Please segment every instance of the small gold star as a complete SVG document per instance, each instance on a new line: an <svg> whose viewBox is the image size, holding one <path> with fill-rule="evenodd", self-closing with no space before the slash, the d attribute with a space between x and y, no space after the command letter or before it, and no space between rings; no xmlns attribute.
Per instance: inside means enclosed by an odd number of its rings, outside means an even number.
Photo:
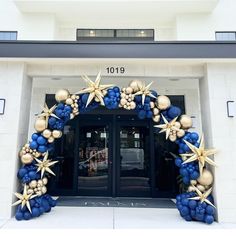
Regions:
<svg viewBox="0 0 236 236"><path fill-rule="evenodd" d="M142 105L144 105L145 97L148 96L154 98L156 98L156 96L154 96L150 90L149 91L151 85L154 83L153 82L149 83L146 87L144 83L141 87L138 83L138 85L139 91L134 94L134 96L138 95L142 95Z"/></svg>
<svg viewBox="0 0 236 236"><path fill-rule="evenodd" d="M46 126L48 126L48 120L50 116L54 117L58 119L61 119L54 114L53 113L57 106L58 105L55 105L49 109L46 103L45 104L43 109L43 113L39 114L38 117L45 117L46 122Z"/></svg>
<svg viewBox="0 0 236 236"><path fill-rule="evenodd" d="M24 187L23 194L17 193L15 193L15 195L19 200L12 204L12 206L15 206L21 204L21 208L23 208L26 204L26 206L30 212L31 214L31 209L29 200L37 196L37 195L27 194L27 188L25 183Z"/></svg>
<svg viewBox="0 0 236 236"><path fill-rule="evenodd" d="M193 153L181 154L181 157L185 158L189 158L182 163L183 164L184 164L195 161L196 160L198 161L199 167L200 176L202 176L203 169L205 165L206 162L211 165L216 166L216 163L207 156L209 156L214 154L217 152L216 149L205 149L204 139L204 135L202 135L200 142L199 148L193 145L187 141L185 139L184 141L188 147L189 147L192 152Z"/></svg>
<svg viewBox="0 0 236 236"><path fill-rule="evenodd" d="M76 93L77 94L89 93L89 96L86 105L86 107L91 103L94 98L95 100L95 98L99 100L100 104L104 106L105 105L104 102L103 98L104 96L102 92L104 91L102 90L106 90L109 88L115 86L111 84L105 85L100 85L101 79L101 72L99 72L96 78L95 82L94 82L87 76L82 76L82 77L88 84L88 88L86 88Z"/></svg>
<svg viewBox="0 0 236 236"><path fill-rule="evenodd" d="M175 125L175 123L178 117L176 117L172 120L169 122L167 121L165 117L161 114L165 124L157 125L153 126L156 127L161 128L161 131L158 133L166 132L166 140L167 140L169 136L171 131L179 131L179 127L178 129Z"/></svg>
<svg viewBox="0 0 236 236"><path fill-rule="evenodd" d="M200 200L201 203L205 202L214 207L215 209L216 207L206 198L211 194L212 190L212 187L203 193L197 188L193 185L192 186L197 194L198 194L198 196L190 198L188 199L195 200Z"/></svg>
<svg viewBox="0 0 236 236"><path fill-rule="evenodd" d="M42 161L36 158L34 159L36 160L38 164L35 165L38 166L37 172L40 171L41 171L41 179L46 171L47 172L55 176L55 174L49 167L57 163L59 161L52 161L47 159L48 157L48 151L47 151Z"/></svg>

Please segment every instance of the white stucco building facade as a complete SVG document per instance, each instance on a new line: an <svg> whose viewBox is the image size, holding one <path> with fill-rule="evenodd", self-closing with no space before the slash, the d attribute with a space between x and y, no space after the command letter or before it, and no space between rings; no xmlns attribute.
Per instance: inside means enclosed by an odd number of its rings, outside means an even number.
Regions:
<svg viewBox="0 0 236 236"><path fill-rule="evenodd" d="M68 88L72 93L78 91L84 87L83 81L79 77L84 74L93 77L101 70L104 83L113 83L121 87L126 86L131 79L139 79L148 82L154 81L153 89L164 95L183 95L185 99L185 113L193 118L194 124L192 129L200 133L204 132L207 146L214 147L219 150L214 159L218 167L214 169L214 194L218 222L236 222L236 207L234 203L236 196L236 164L235 155L236 131L236 114L232 117L228 117L227 110L227 101L236 101L236 40L226 41L229 36L225 35L225 41L216 41L216 32L236 34L236 2L232 0L201 0L171 1L167 0L141 1L131 0L127 1L117 0L103 1L95 0L91 1L79 0L68 1L46 0L1 0L0 5L0 32L17 31L17 41L0 40L0 98L5 99L5 111L0 117L0 218L7 219L14 215L14 210L11 206L13 199L13 193L18 189L17 170L20 164L18 154L21 146L29 139L32 132L35 116L40 110L44 103L46 94L54 94L59 88ZM154 33L154 42L134 42L134 48L128 48L132 42L82 42L76 40L77 29L152 29ZM107 67L125 67L125 73L108 73ZM103 51L108 43L107 51Z"/></svg>

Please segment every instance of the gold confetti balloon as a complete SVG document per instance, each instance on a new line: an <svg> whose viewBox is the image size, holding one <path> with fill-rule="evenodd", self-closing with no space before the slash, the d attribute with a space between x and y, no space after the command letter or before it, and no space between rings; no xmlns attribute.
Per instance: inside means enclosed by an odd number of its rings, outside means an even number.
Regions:
<svg viewBox="0 0 236 236"><path fill-rule="evenodd" d="M64 89L60 89L62 90L58 90L55 95L55 98L57 102L66 101L69 96L70 95L68 90Z"/></svg>
<svg viewBox="0 0 236 236"><path fill-rule="evenodd" d="M213 176L211 172L211 171L208 170L204 168L201 176L197 179L198 183L202 185L207 186L211 185L213 182Z"/></svg>
<svg viewBox="0 0 236 236"><path fill-rule="evenodd" d="M71 98L67 98L66 101L67 106L68 105L72 105L73 103L73 99Z"/></svg>
<svg viewBox="0 0 236 236"><path fill-rule="evenodd" d="M35 123L34 127L37 132L41 132L45 130L47 126L46 122L44 118L37 118L35 122Z"/></svg>
<svg viewBox="0 0 236 236"><path fill-rule="evenodd" d="M28 164L32 163L33 159L34 159L32 155L29 153L27 153L21 156L21 162L24 164Z"/></svg>
<svg viewBox="0 0 236 236"><path fill-rule="evenodd" d="M50 130L49 129L45 129L43 132L43 136L48 139L51 135L52 134Z"/></svg>
<svg viewBox="0 0 236 236"><path fill-rule="evenodd" d="M187 115L182 115L180 118L181 127L184 129L188 129L192 127L192 121L191 117L190 117Z"/></svg>
<svg viewBox="0 0 236 236"><path fill-rule="evenodd" d="M53 138L55 137L51 136L48 138L48 142L51 143L53 143L55 139Z"/></svg>
<svg viewBox="0 0 236 236"><path fill-rule="evenodd" d="M157 97L157 107L161 110L165 110L170 107L171 103L169 98L167 96L161 95Z"/></svg>

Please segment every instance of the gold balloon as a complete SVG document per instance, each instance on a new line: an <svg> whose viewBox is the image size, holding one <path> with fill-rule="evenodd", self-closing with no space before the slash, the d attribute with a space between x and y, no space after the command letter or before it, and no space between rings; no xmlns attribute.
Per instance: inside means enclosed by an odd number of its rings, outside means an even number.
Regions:
<svg viewBox="0 0 236 236"><path fill-rule="evenodd" d="M41 188L42 194L45 194L47 192L47 188L44 186Z"/></svg>
<svg viewBox="0 0 236 236"><path fill-rule="evenodd" d="M47 125L45 119L41 118L37 118L35 122L35 123L34 127L37 132L41 132L46 129Z"/></svg>
<svg viewBox="0 0 236 236"><path fill-rule="evenodd" d="M180 118L180 122L183 129L187 129L192 127L192 121L191 117L190 117L187 115L182 115Z"/></svg>
<svg viewBox="0 0 236 236"><path fill-rule="evenodd" d="M130 87L127 87L126 90L126 94L131 94L133 91L134 90Z"/></svg>
<svg viewBox="0 0 236 236"><path fill-rule="evenodd" d="M48 180L45 176L42 180L44 185L46 185L48 182Z"/></svg>
<svg viewBox="0 0 236 236"><path fill-rule="evenodd" d="M46 138L49 138L51 135L51 131L49 129L45 129L43 132L43 136Z"/></svg>
<svg viewBox="0 0 236 236"><path fill-rule="evenodd" d="M29 153L27 153L21 156L21 160L23 164L30 164L33 160L34 159L33 156Z"/></svg>
<svg viewBox="0 0 236 236"><path fill-rule="evenodd" d="M153 107L153 113L155 116L159 114L159 109L155 107L154 109Z"/></svg>
<svg viewBox="0 0 236 236"><path fill-rule="evenodd" d="M69 99L69 95L70 95L68 90L64 89L60 89L62 90L58 90L55 95L55 98L57 102L65 101L68 97Z"/></svg>
<svg viewBox="0 0 236 236"><path fill-rule="evenodd" d="M188 188L188 192L192 192L196 189L192 186L189 186Z"/></svg>
<svg viewBox="0 0 236 236"><path fill-rule="evenodd" d="M202 192L204 192L205 191L205 187L203 185L199 184L197 184L196 187Z"/></svg>
<svg viewBox="0 0 236 236"><path fill-rule="evenodd" d="M169 135L169 139L171 142L175 142L177 138L176 135Z"/></svg>
<svg viewBox="0 0 236 236"><path fill-rule="evenodd" d="M73 99L71 98L67 98L66 101L67 106L68 105L72 105L73 103Z"/></svg>
<svg viewBox="0 0 236 236"><path fill-rule="evenodd" d="M127 102L128 101L124 98L123 97L120 101L120 103L123 107Z"/></svg>
<svg viewBox="0 0 236 236"><path fill-rule="evenodd" d="M204 168L201 176L197 179L198 183L204 186L208 186L212 184L213 182L213 176L211 172L211 171L208 170Z"/></svg>
<svg viewBox="0 0 236 236"><path fill-rule="evenodd" d="M51 135L48 139L49 144L50 143L53 143L54 141L54 137L52 136Z"/></svg>
<svg viewBox="0 0 236 236"><path fill-rule="evenodd" d="M30 188L36 188L37 184L37 181L36 180L32 180L29 184Z"/></svg>
<svg viewBox="0 0 236 236"><path fill-rule="evenodd" d="M136 105L137 104L133 101L131 101L130 104L130 109L135 109Z"/></svg>
<svg viewBox="0 0 236 236"><path fill-rule="evenodd" d="M54 138L60 138L62 136L62 132L59 130L53 130L52 135Z"/></svg>
<svg viewBox="0 0 236 236"><path fill-rule="evenodd" d="M196 185L197 183L197 181L196 180L192 180L189 182L193 185Z"/></svg>
<svg viewBox="0 0 236 236"><path fill-rule="evenodd" d="M161 110L165 110L170 107L171 103L169 98L167 96L161 95L157 97L157 107Z"/></svg>
<svg viewBox="0 0 236 236"><path fill-rule="evenodd" d="M181 138L182 137L185 135L185 131L182 129L180 129L177 133L177 137Z"/></svg>
<svg viewBox="0 0 236 236"><path fill-rule="evenodd" d="M143 87L143 82L139 80L134 80L129 83L129 87L131 87L132 88L134 93L138 92L141 87Z"/></svg>
<svg viewBox="0 0 236 236"><path fill-rule="evenodd" d="M160 115L157 115L153 116L153 121L157 123L160 121Z"/></svg>

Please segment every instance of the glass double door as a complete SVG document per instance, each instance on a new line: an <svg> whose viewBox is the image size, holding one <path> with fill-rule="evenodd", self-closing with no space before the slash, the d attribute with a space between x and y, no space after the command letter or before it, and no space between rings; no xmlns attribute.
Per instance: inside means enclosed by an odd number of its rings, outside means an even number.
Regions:
<svg viewBox="0 0 236 236"><path fill-rule="evenodd" d="M149 126L146 122L134 120L132 117L125 117L124 121L122 121L122 117L118 116L109 117L101 116L94 120L80 119L78 125L78 129L76 141L78 156L77 191L78 195L93 196L110 196L114 197L119 196L146 197L151 197L151 184L150 157Z"/></svg>

